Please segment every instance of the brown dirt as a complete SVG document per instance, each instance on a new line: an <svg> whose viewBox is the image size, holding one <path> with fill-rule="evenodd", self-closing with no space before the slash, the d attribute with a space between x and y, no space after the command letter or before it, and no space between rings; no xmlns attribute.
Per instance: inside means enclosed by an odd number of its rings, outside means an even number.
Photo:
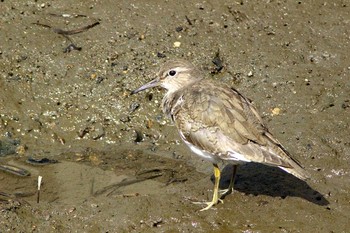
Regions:
<svg viewBox="0 0 350 233"><path fill-rule="evenodd" d="M350 141L349 137L350 107L350 30L350 5L345 1L237 1L229 3L225 1L64 1L6 1L0 1L0 164L20 167L31 172L31 176L22 177L0 171L0 232L201 232L215 231L223 232L348 232L350 211ZM129 96L130 91L153 78L160 65L167 60L180 57L191 60L212 78L229 83L254 101L274 135L299 159L313 177L305 183L277 169L249 163L239 169L234 193L225 197L225 202L208 211L198 212L201 207L191 202L210 199L212 186L211 165L192 154L179 139L176 130L162 114L159 104L164 92L155 89L135 96ZM52 29L73 30L96 22L100 24L84 32L69 37L82 51L63 52L70 42ZM27 164L29 157L55 159L60 163L44 165ZM218 51L225 68L219 73L211 72L216 68L212 61ZM39 203L36 202L36 187L38 174L44 177ZM226 174L221 185L226 186L230 168L223 166ZM70 14L78 17L61 17L60 14ZM279 114L273 114L273 108L280 108ZM173 47L175 41L181 42L180 47ZM47 28L34 23L52 26Z"/></svg>

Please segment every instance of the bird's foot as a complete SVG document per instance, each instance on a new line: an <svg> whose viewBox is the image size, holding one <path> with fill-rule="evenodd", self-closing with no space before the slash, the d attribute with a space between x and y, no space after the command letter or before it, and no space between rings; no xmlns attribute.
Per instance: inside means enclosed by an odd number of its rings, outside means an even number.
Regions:
<svg viewBox="0 0 350 233"><path fill-rule="evenodd" d="M233 192L234 188L233 190L233 186L232 188L223 189L219 190L219 195L220 193L221 197L224 197Z"/></svg>
<svg viewBox="0 0 350 233"><path fill-rule="evenodd" d="M209 210L209 209L215 205L220 202L221 203L223 203L223 200L221 199L217 199L216 201L214 200L210 202L193 202L193 204L201 204L201 205L203 204L208 205L206 207L200 210L201 211Z"/></svg>

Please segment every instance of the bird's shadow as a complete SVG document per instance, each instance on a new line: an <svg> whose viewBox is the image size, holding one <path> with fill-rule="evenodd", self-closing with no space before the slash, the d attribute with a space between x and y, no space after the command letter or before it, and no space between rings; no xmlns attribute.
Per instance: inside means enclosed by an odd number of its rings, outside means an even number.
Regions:
<svg viewBox="0 0 350 233"><path fill-rule="evenodd" d="M293 196L302 198L317 205L324 206L328 205L329 203L323 195L309 186L306 182L299 179L290 174L287 173L278 168L263 165L255 163L248 163L240 166L237 172L234 186L234 190L247 194L254 195L266 195L268 196L285 198L288 196ZM233 169L231 165L227 165L222 170L222 177L220 183L220 188L223 189L228 187ZM212 175L212 181L214 178Z"/></svg>

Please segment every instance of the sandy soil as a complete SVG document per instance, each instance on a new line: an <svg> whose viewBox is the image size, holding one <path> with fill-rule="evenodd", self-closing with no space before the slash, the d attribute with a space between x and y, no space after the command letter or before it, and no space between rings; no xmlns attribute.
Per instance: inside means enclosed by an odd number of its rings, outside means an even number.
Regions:
<svg viewBox="0 0 350 233"><path fill-rule="evenodd" d="M30 172L30 176L20 176L0 170L0 232L206 232L214 230L218 232L348 232L350 211L350 140L349 136L350 108L350 4L346 1L184 1L32 1L6 0L0 2L0 161L2 166L15 166ZM164 91L155 89L135 96L129 96L130 91L153 78L160 65L172 58L186 58L199 66L208 77L230 84L252 99L272 132L302 163L312 176L307 184L277 169L255 164L247 164L238 171L235 192L225 198L224 202L205 212L197 211L202 207L191 203L210 199L212 186L212 165L193 155L180 141L175 128L163 115L159 105ZM84 28L97 22L99 24L78 34L63 36L61 32ZM212 61L218 54L225 67L221 72L216 72ZM44 177L39 203L37 203L36 187L38 175ZM58 160L58 163L28 163L29 158ZM225 176L221 185L226 186L230 170L223 164ZM64 53L71 42L82 49Z"/></svg>

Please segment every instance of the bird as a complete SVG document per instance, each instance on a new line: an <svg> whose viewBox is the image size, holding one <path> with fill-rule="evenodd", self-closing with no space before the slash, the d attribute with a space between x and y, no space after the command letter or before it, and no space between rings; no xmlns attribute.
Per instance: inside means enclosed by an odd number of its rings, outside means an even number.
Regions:
<svg viewBox="0 0 350 233"><path fill-rule="evenodd" d="M222 197L232 192L238 166L246 163L253 162L279 168L302 180L307 180L309 176L308 172L303 168L299 161L294 158L269 131L252 102L238 91L224 83L216 82L212 79L205 77L200 70L189 61L181 59L169 60L162 65L155 79L132 91L132 95L147 89L159 86L166 90L161 106L164 112L176 126L181 138L191 151L203 159L212 163L214 170L214 186L212 200L208 202L199 202L206 205L201 211L207 210L222 201ZM219 185L221 174L218 164L223 161L233 166L229 187L223 190L219 190Z"/></svg>

